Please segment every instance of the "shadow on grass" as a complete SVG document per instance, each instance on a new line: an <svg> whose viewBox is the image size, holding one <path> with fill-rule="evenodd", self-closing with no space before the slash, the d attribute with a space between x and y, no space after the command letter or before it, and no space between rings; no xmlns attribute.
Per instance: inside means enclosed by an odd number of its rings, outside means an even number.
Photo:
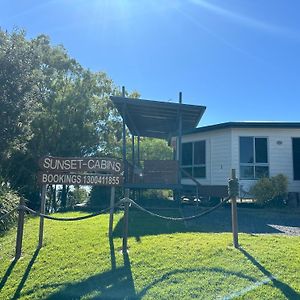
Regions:
<svg viewBox="0 0 300 300"><path fill-rule="evenodd" d="M34 253L26 269L20 282L12 299L18 299L28 277L32 267L39 253L40 249L41 248L37 248Z"/></svg>
<svg viewBox="0 0 300 300"><path fill-rule="evenodd" d="M227 205L216 210L211 213L189 221L181 221L165 220L134 209L130 209L129 214L129 231L128 233L130 237L135 237L138 242L142 237L148 235L170 234L179 232L183 233L188 232L204 232L208 233L212 232L216 233L231 232L231 208ZM266 209L264 210L238 208L238 229L240 233L258 234L263 233L275 234L283 233L270 225L273 224L284 226L293 226L300 227L300 219L298 215L292 216L288 214L284 214L279 212L271 212ZM155 213L171 217L182 217L181 212L185 217L199 214L208 208L198 208L194 207L184 207L180 210L174 209L151 209ZM118 237L122 237L123 233L123 218L121 218L115 227L114 232L114 236Z"/></svg>
<svg viewBox="0 0 300 300"><path fill-rule="evenodd" d="M207 267L195 268L179 269L168 272L159 277L143 288L140 292L136 293L131 267L130 259L127 253L123 253L123 266L118 268L116 266L115 248L113 240L111 237L109 240L111 259L111 270L106 272L97 274L79 282L45 284L40 287L41 289L54 288L59 290L49 295L46 299L50 300L57 299L80 299L87 296L91 299L141 299L154 287L166 281L170 280L172 276L183 274L188 275L195 272L204 274L208 272L220 274L226 277L233 276L238 279L243 279L256 284L257 278L248 275L242 272L233 271L222 268L211 268ZM274 278L272 274L268 271L259 263L245 250L241 248L239 249L248 260L262 272L266 276L271 279L275 287L281 290L288 299L298 299L300 295L286 284ZM18 287L13 299L18 298L29 274L31 268L37 256L38 251L36 251L28 266ZM35 293L36 289L33 289L23 294L28 296Z"/></svg>
<svg viewBox="0 0 300 300"><path fill-rule="evenodd" d="M111 269L112 271L116 270L116 264L115 249L113 239L113 237L109 236L110 253L111 259Z"/></svg>
<svg viewBox="0 0 300 300"><path fill-rule="evenodd" d="M168 280L171 276L179 274L186 274L188 278L189 274L190 273L199 272L197 273L206 272L219 273L225 276L233 276L251 281L253 283L257 281L257 279L253 277L246 275L241 272L239 272L229 271L222 268L213 268L201 267L203 268L198 268L182 269L176 270L166 273L162 276L160 278L156 279L150 284L143 288L141 292L138 293L137 298L141 298L146 295L147 291L149 290L156 285L161 283L166 280Z"/></svg>
<svg viewBox="0 0 300 300"><path fill-rule="evenodd" d="M256 282L256 278L246 275L241 272L230 271L222 268L209 268L205 267L201 268L193 268L176 270L166 273L145 287L138 293L135 290L134 280L132 275L130 259L127 253L123 253L123 258L124 266L122 267L116 268L116 263L114 243L112 238L109 239L111 256L111 270L109 271L92 276L80 282L72 282L65 284L53 284L40 286L43 288L60 288L60 290L50 295L46 298L47 300L64 299L80 299L86 296L90 299L140 299L144 297L150 289L163 282L170 279L171 276L179 274L187 274L195 272L203 273L208 272L218 273L224 276L236 276L234 277L245 279L252 282ZM25 293L28 295L34 293L34 289Z"/></svg>
<svg viewBox="0 0 300 300"><path fill-rule="evenodd" d="M48 300L61 299L80 299L85 296L89 295L89 299L104 299L111 298L115 299L126 298L136 298L134 283L131 271L130 259L127 253L123 254L124 266L117 268L116 265L115 249L114 245L113 238L109 238L111 261L111 270L103 273L97 274L79 282L72 282L65 284L56 284L44 285L40 288L56 288L61 287L61 289L47 297ZM25 293L28 295L34 293L34 289Z"/></svg>
<svg viewBox="0 0 300 300"><path fill-rule="evenodd" d="M17 262L18 261L14 259L9 266L6 271L0 283L0 291L1 291L9 277L10 276L13 269Z"/></svg>
<svg viewBox="0 0 300 300"><path fill-rule="evenodd" d="M63 286L61 290L49 296L46 300L63 299L80 299L85 296L89 296L89 299L141 299L146 295L149 290L163 282L170 279L173 275L184 274L188 275L195 272L202 273L210 272L222 274L224 276L234 276L237 278L242 278L254 283L258 280L253 277L246 275L241 272L228 271L228 270L221 268L195 268L176 270L166 273L159 278L154 280L153 282L146 286L138 293L136 293L130 265L130 261L128 255L124 254L124 267L113 270L90 277L83 281L75 283L69 283ZM56 285L45 285L41 288L53 287L61 286L58 284Z"/></svg>
<svg viewBox="0 0 300 300"><path fill-rule="evenodd" d="M262 265L251 255L244 249L243 248L239 248L240 252L257 268L266 276L272 281L273 285L283 293L287 299L300 299L300 293L297 292L287 284L279 280L270 272Z"/></svg>
<svg viewBox="0 0 300 300"><path fill-rule="evenodd" d="M128 230L128 237L135 237L138 242L142 239L139 237L148 235L169 234L180 232L191 232L192 230L187 229L182 221L175 221L162 219L157 217L151 216L145 213L136 210L130 209L129 213ZM159 210L151 210L154 212L165 216L176 217L181 217L180 211L176 209L168 210L166 209L161 211ZM123 237L123 216L116 225L114 229L113 236L118 237Z"/></svg>

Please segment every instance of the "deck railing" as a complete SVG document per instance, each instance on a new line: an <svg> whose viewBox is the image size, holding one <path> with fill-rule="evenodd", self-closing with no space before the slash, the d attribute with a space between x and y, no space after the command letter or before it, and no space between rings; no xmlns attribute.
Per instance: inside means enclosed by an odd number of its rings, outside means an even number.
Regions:
<svg viewBox="0 0 300 300"><path fill-rule="evenodd" d="M140 162L140 166L133 165L128 162L127 165L127 183L136 183L151 184L155 183L164 184L178 184L179 172L179 166L178 161L172 160L145 160Z"/></svg>

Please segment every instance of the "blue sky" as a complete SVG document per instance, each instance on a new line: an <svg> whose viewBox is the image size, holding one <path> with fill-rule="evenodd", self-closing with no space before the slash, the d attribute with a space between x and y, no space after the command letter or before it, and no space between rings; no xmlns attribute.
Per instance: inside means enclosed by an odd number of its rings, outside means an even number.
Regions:
<svg viewBox="0 0 300 300"><path fill-rule="evenodd" d="M63 44L70 55L76 59L84 66L94 71L104 71L120 86L125 85L128 90L137 90L143 98L156 100L177 101L179 91L183 92L183 103L205 105L207 109L200 125L205 125L229 121L300 121L300 0L126 0L51 0L47 1L25 0L1 0L0 25L2 29L24 28L30 38L42 33L49 35L53 44Z"/></svg>

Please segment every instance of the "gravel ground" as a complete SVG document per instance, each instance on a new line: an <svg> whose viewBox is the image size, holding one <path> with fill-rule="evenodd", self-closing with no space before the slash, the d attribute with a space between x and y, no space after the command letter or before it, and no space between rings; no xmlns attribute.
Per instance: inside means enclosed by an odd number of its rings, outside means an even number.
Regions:
<svg viewBox="0 0 300 300"><path fill-rule="evenodd" d="M238 228L239 232L255 234L282 234L292 236L300 236L300 211L275 210L269 209L239 208L238 209ZM231 232L231 209L228 205L227 207L222 207L211 213L197 219L185 222L186 227L192 229L202 232ZM186 206L182 207L182 216L189 216L194 215L206 209L207 208L199 208L191 206Z"/></svg>

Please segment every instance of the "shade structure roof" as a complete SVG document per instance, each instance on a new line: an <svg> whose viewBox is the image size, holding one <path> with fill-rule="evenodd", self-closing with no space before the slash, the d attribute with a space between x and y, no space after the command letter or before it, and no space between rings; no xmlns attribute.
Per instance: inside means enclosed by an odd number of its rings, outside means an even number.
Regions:
<svg viewBox="0 0 300 300"><path fill-rule="evenodd" d="M198 124L206 108L205 106L183 104L179 103L164 102L141 99L136 99L112 96L110 98L116 107L118 111L124 120L126 125L132 134L136 136L159 138L168 139L173 135L177 135L179 126L179 119L181 114L182 122L182 131L187 131L195 128Z"/></svg>

